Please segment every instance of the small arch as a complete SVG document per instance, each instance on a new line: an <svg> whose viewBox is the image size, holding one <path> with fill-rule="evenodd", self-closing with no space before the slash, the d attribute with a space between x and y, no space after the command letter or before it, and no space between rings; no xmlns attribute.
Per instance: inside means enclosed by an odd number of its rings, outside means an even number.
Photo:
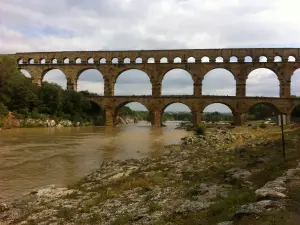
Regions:
<svg viewBox="0 0 300 225"><path fill-rule="evenodd" d="M43 82L54 83L60 86L64 89L68 88L67 87L67 80L65 75L61 70L54 68L50 68L42 73L42 77L41 77Z"/></svg>
<svg viewBox="0 0 300 225"><path fill-rule="evenodd" d="M249 74L246 81L246 96L251 96L256 97L260 96L261 97L279 97L279 81L277 76L275 72L270 69L264 68L258 68L249 73Z"/></svg>
<svg viewBox="0 0 300 225"><path fill-rule="evenodd" d="M244 58L244 62L253 62L253 60L251 56L247 56Z"/></svg>
<svg viewBox="0 0 300 225"><path fill-rule="evenodd" d="M189 57L187 60L188 63L195 63L196 61L197 60L193 57Z"/></svg>
<svg viewBox="0 0 300 225"><path fill-rule="evenodd" d="M275 56L274 58L274 62L282 62L282 57L280 56Z"/></svg>
<svg viewBox="0 0 300 225"><path fill-rule="evenodd" d="M259 102L249 106L247 111L248 113L248 120L267 120L271 119L271 121L276 122L277 118L276 117L280 112L278 108L273 104L268 102Z"/></svg>
<svg viewBox="0 0 300 225"><path fill-rule="evenodd" d="M99 62L101 63L99 64L106 64L106 58L101 58Z"/></svg>
<svg viewBox="0 0 300 225"><path fill-rule="evenodd" d="M33 58L30 58L28 62L30 63L28 64L35 64L35 62Z"/></svg>
<svg viewBox="0 0 300 225"><path fill-rule="evenodd" d="M168 63L168 59L165 57L163 57L160 59L160 63Z"/></svg>
<svg viewBox="0 0 300 225"><path fill-rule="evenodd" d="M31 75L27 70L23 69L18 70L26 77L29 78L31 78Z"/></svg>
<svg viewBox="0 0 300 225"><path fill-rule="evenodd" d="M219 57L221 56L217 57L215 62L218 63L223 63L224 61L223 57Z"/></svg>
<svg viewBox="0 0 300 225"><path fill-rule="evenodd" d="M265 56L260 56L259 58L259 62L262 62L263 63L267 62L267 57Z"/></svg>
<svg viewBox="0 0 300 225"><path fill-rule="evenodd" d="M125 59L124 57L123 63L126 64L130 64L131 62L130 58L126 57Z"/></svg>
<svg viewBox="0 0 300 225"><path fill-rule="evenodd" d="M94 60L91 56L89 59L88 57L88 64L94 64Z"/></svg>
<svg viewBox="0 0 300 225"><path fill-rule="evenodd" d="M208 73L204 74L204 78L202 84L202 91L204 95L216 95L220 96L224 95L231 96L235 96L236 94L236 82L234 76L229 70L222 68L211 69Z"/></svg>
<svg viewBox="0 0 300 225"><path fill-rule="evenodd" d="M54 57L51 61L52 64L57 64L57 59L55 58Z"/></svg>
<svg viewBox="0 0 300 225"><path fill-rule="evenodd" d="M190 73L183 69L170 69L163 77L163 79L161 85L161 91L162 95L193 95L194 90L193 86L194 82Z"/></svg>
<svg viewBox="0 0 300 225"><path fill-rule="evenodd" d="M147 63L155 63L155 59L153 57L149 57L151 58L148 58Z"/></svg>
<svg viewBox="0 0 300 225"><path fill-rule="evenodd" d="M137 57L135 60L135 63L138 64L139 64L143 62L141 57Z"/></svg>
<svg viewBox="0 0 300 225"><path fill-rule="evenodd" d="M40 60L40 64L46 64L46 59L42 58Z"/></svg>
<svg viewBox="0 0 300 225"><path fill-rule="evenodd" d="M209 57L205 56L201 58L201 62L204 63L209 63L210 61Z"/></svg>
<svg viewBox="0 0 300 225"><path fill-rule="evenodd" d="M76 58L75 61L76 64L81 64L82 62L81 58Z"/></svg>
<svg viewBox="0 0 300 225"><path fill-rule="evenodd" d="M229 61L230 63L234 63L238 62L238 58L236 56L232 56L232 58L231 56Z"/></svg>
<svg viewBox="0 0 300 225"><path fill-rule="evenodd" d="M64 62L63 60L64 64L69 64L69 60L70 62L69 58L64 58Z"/></svg>
<svg viewBox="0 0 300 225"><path fill-rule="evenodd" d="M176 63L182 63L182 59L179 57L175 57L177 58L174 58L173 62Z"/></svg>
<svg viewBox="0 0 300 225"><path fill-rule="evenodd" d="M297 59L293 56L289 56L288 58L288 62L295 62L296 60Z"/></svg>
<svg viewBox="0 0 300 225"><path fill-rule="evenodd" d="M20 59L19 58L17 62L19 63L17 64L23 64L23 59L21 58Z"/></svg>
<svg viewBox="0 0 300 225"><path fill-rule="evenodd" d="M203 120L207 122L208 123L214 124L216 123L219 125L229 125L233 120L233 115L234 111L232 107L229 104L221 102L214 102L205 106L203 110Z"/></svg>
<svg viewBox="0 0 300 225"><path fill-rule="evenodd" d="M118 58L114 57L116 58L112 58L111 63L114 64L118 64L119 62L118 63Z"/></svg>

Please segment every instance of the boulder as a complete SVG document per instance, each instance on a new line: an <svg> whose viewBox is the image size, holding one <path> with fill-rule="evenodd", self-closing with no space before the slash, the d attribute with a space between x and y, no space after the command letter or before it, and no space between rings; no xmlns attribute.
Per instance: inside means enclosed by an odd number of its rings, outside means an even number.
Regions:
<svg viewBox="0 0 300 225"><path fill-rule="evenodd" d="M275 208L278 208L279 205L274 201L270 200L264 200L257 202L244 205L243 205L239 208L235 214L236 217L240 217L244 215L255 214L261 214L261 213L269 211Z"/></svg>
<svg viewBox="0 0 300 225"><path fill-rule="evenodd" d="M234 168L227 170L224 175L225 181L229 182L238 181L243 181L247 179L251 174L248 170L243 169L239 168Z"/></svg>

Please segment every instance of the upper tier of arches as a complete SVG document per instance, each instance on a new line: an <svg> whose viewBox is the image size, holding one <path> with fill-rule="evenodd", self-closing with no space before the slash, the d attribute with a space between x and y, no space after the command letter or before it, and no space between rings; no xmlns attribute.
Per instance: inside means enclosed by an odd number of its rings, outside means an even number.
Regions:
<svg viewBox="0 0 300 225"><path fill-rule="evenodd" d="M63 64L64 63L75 64L78 58L82 61L79 63L88 64L101 64L99 60L106 61L101 63L116 64L155 63L243 63L258 62L262 63L269 62L273 62L277 63L284 62L294 62L299 60L300 56L300 49L294 48L279 49L267 48L261 48L257 49L214 49L168 50L152 50L130 51L104 51L64 52L54 52L20 53L14 54L18 63L35 64L52 64L54 59L59 63Z"/></svg>

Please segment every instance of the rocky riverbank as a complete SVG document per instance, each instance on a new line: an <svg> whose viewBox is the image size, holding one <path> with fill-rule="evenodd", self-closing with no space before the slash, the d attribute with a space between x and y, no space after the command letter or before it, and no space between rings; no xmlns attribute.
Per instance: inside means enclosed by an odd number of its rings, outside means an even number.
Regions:
<svg viewBox="0 0 300 225"><path fill-rule="evenodd" d="M269 127L265 129L255 128L232 128L209 129L206 136L196 136L192 134L182 140L182 145L166 147L164 156L157 158L145 158L141 160L134 160L103 162L101 167L78 182L68 187L49 186L35 191L12 203L0 205L0 221L4 224L126 224L213 224L221 223L226 224L285 224L283 223L267 223L268 216L274 212L283 218L294 210L289 207L289 197L290 189L297 190L300 171L298 164L299 152L300 132L296 129L289 129L286 134L287 142L287 159L283 162L280 150L280 129L276 127Z"/></svg>

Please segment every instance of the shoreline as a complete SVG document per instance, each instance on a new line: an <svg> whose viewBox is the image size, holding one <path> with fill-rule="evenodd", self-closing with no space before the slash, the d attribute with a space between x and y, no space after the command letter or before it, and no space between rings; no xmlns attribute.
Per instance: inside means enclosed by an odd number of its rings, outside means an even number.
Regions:
<svg viewBox="0 0 300 225"><path fill-rule="evenodd" d="M220 181L220 175L234 167L240 166L239 172L246 170L252 175L252 170L259 170L261 166L266 166L273 155L269 153L271 149L278 147L279 134L262 136L262 133L274 132L275 128L259 129L246 133L239 128L235 128L236 132L230 129L213 129L204 137L191 135L183 139L182 145L165 147L165 153L162 157L152 158L148 157L140 160L131 159L123 161L117 161L103 162L101 167L67 188L63 187L51 186L34 191L20 199L0 207L0 211L6 215L5 220L9 221L12 212L19 211L23 216L8 224L35 221L39 223L53 221L67 221L72 224L78 221L88 224L99 221L103 224L127 224L130 220L134 224L150 224L149 221L158 221L169 222L174 214L181 218L183 214L197 214L197 218L203 218L202 214L216 204L216 191L223 196L221 200L229 196L239 188L232 182L233 174L230 182ZM253 196L248 189L242 185L248 185L256 188L256 185L248 183L248 180L241 179L236 182L244 187L251 200ZM29 212L25 213L28 206L35 208L37 212ZM256 152L257 148L267 148L260 153ZM246 164L252 162L252 167ZM22 204L18 204L21 200Z"/></svg>

